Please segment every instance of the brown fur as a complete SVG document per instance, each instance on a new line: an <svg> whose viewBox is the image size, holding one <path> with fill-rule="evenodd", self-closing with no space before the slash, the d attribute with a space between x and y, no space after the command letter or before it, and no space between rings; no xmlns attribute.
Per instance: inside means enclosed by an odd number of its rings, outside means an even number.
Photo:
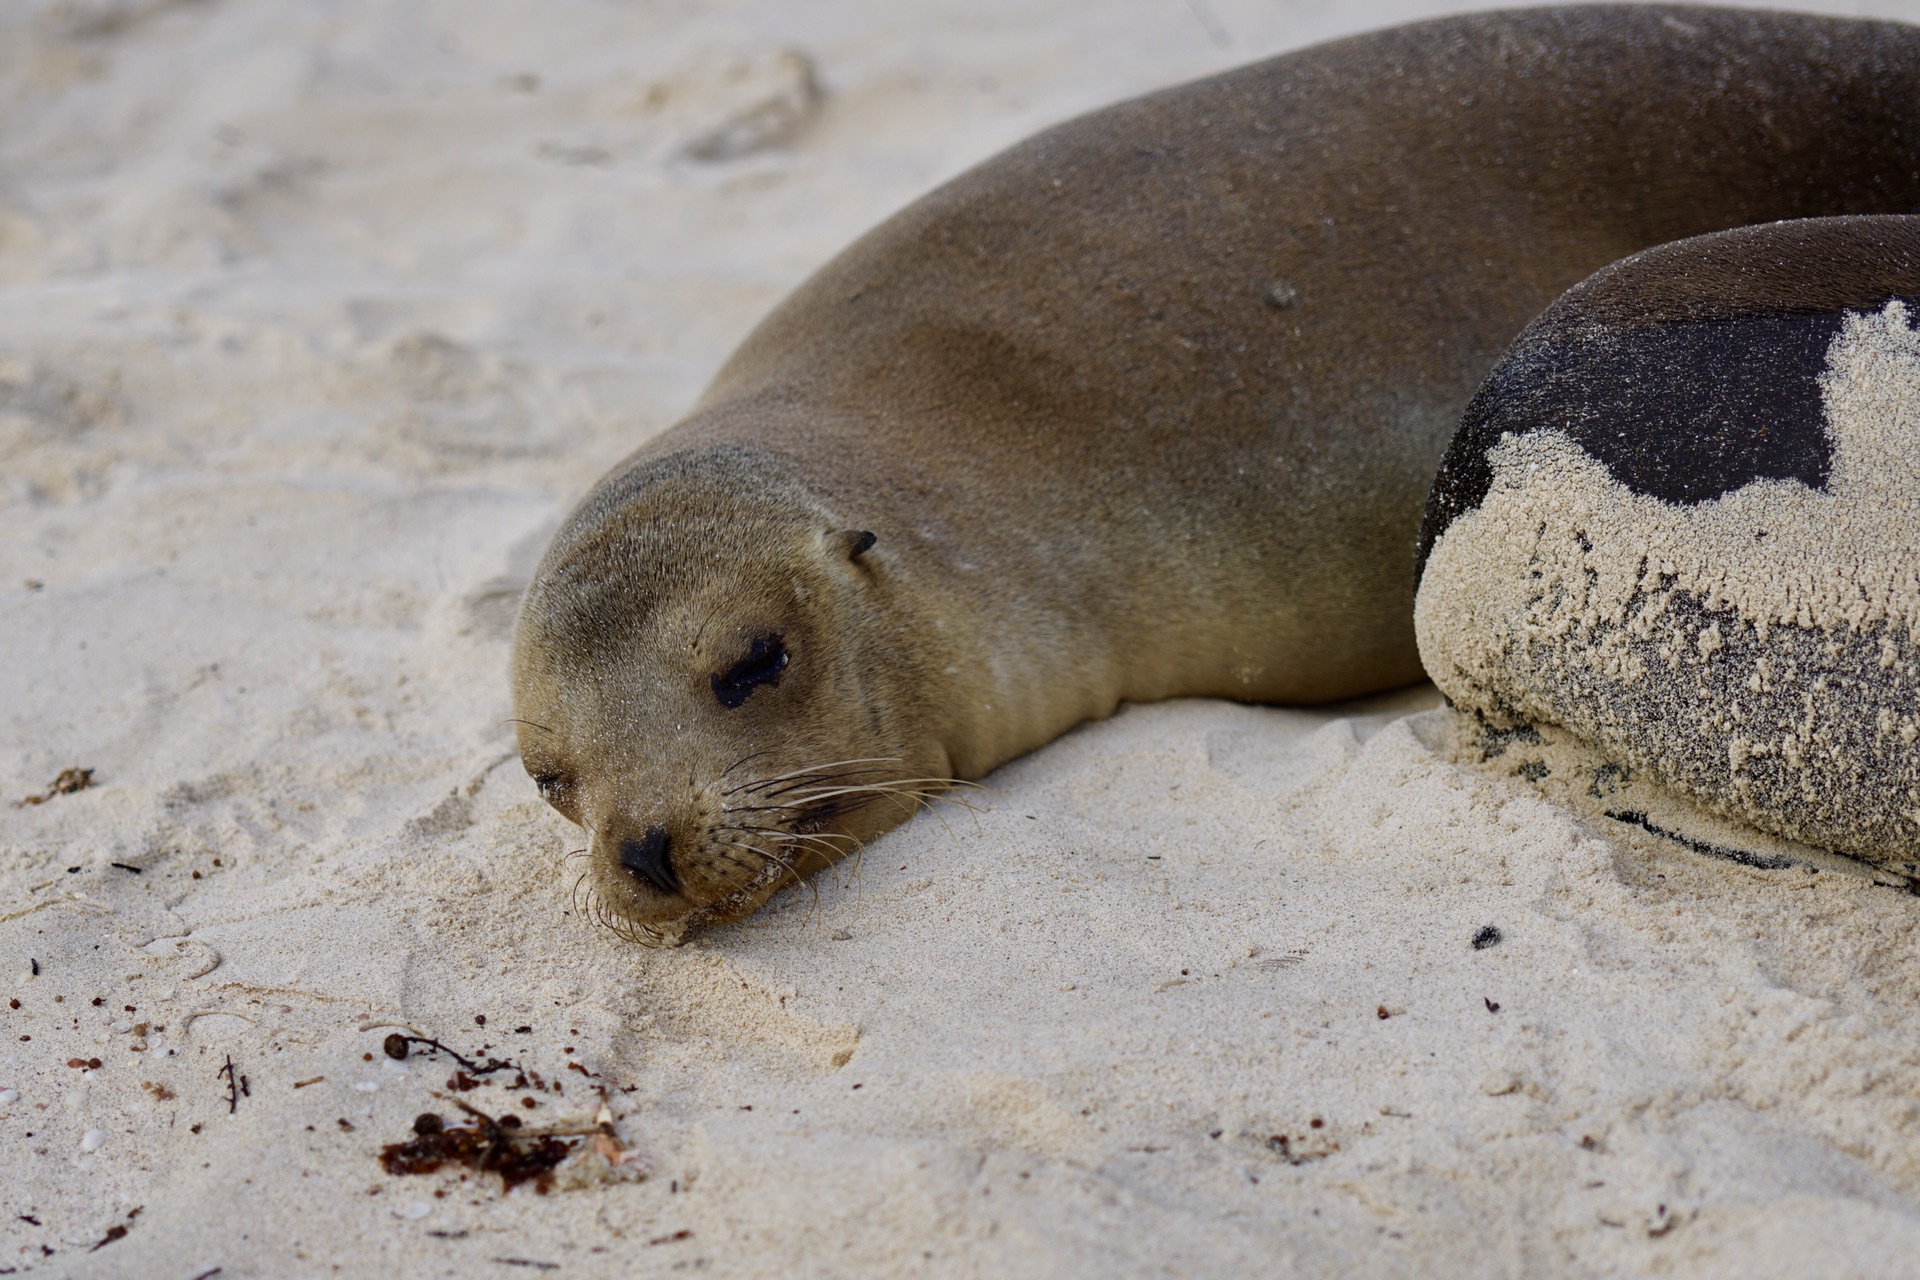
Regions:
<svg viewBox="0 0 1920 1280"><path fill-rule="evenodd" d="M1330 701L1420 678L1412 628L1413 544L1426 489L1462 407L1515 333L1563 289L1624 254L1692 234L1774 219L1920 209L1920 33L1901 25L1692 8L1565 8L1459 17L1336 42L1119 105L1044 132L911 205L828 264L767 318L724 368L693 414L619 465L567 520L527 594L516 641L515 697L529 772L559 780L558 806L591 832L590 880L608 911L650 929L739 915L811 863L780 866L701 834L732 817L727 779L881 756L887 778L971 778L1127 701L1193 695L1285 702ZM788 673L732 711L717 706L705 682L768 631L798 637ZM663 895L620 869L619 841L654 826L670 832L681 891ZM895 823L911 804L878 799L819 828L853 842ZM849 559L839 532L873 530L874 549Z"/></svg>

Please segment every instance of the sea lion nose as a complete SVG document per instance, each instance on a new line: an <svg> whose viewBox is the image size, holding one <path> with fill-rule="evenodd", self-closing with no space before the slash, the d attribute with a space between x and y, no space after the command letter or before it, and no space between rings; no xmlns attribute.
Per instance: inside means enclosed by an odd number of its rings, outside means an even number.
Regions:
<svg viewBox="0 0 1920 1280"><path fill-rule="evenodd" d="M642 837L622 839L618 847L620 863L627 871L644 880L663 893L674 894L679 892L679 882L670 857L670 837L665 828L656 826L648 830Z"/></svg>

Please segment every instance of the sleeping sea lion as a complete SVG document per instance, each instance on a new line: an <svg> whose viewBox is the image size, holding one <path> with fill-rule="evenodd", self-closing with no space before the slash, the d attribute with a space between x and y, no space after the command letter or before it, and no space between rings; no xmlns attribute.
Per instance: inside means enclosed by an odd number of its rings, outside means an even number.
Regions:
<svg viewBox="0 0 1920 1280"><path fill-rule="evenodd" d="M688 416L614 468L564 521L523 599L512 662L522 761L548 800L589 833L588 879L599 913L648 941L749 912L778 888L901 820L948 780L972 778L1128 701L1195 695L1311 704L1418 680L1412 549L1430 479L1463 409L1512 337L1563 290L1623 255L1695 234L1773 220L1920 210L1920 32L1899 24L1685 7L1573 7L1455 17L1337 41L1111 107L1043 132L916 201L824 266L760 323Z"/></svg>

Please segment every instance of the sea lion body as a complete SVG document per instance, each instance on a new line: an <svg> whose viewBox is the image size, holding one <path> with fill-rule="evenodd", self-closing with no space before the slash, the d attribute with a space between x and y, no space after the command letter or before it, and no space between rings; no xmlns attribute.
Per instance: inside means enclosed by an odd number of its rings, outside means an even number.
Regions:
<svg viewBox="0 0 1920 1280"><path fill-rule="evenodd" d="M1892 24L1687 8L1592 7L1497 13L1426 23L1323 45L1103 110L1042 133L923 198L857 242L779 305L729 361L693 413L619 465L564 523L526 596L515 643L515 695L526 767L591 838L590 881L606 911L648 930L732 917L840 847L899 821L908 804L848 793L819 800L820 785L728 791L815 766L854 785L973 777L1127 701L1196 694L1279 702L1323 702L1418 679L1411 551L1429 481L1462 409L1510 339L1565 287L1631 251L1710 230L1777 219L1920 209L1920 32Z"/></svg>
<svg viewBox="0 0 1920 1280"><path fill-rule="evenodd" d="M1417 631L1427 670L1455 704L1499 728L1555 723L1634 771L1729 816L1805 845L1848 853L1904 875L1920 874L1920 332L1920 217L1818 219L1745 228L1658 247L1607 268L1568 292L1529 326L1472 402L1436 478L1421 536Z"/></svg>

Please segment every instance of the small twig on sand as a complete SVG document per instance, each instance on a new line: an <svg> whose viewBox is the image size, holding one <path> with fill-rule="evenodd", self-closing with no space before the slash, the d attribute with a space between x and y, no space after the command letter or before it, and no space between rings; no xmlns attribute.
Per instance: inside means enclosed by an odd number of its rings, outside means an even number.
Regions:
<svg viewBox="0 0 1920 1280"><path fill-rule="evenodd" d="M226 1077L229 1087L229 1115L237 1113L237 1100L242 1096L251 1096L247 1077L243 1074L237 1074L230 1054L225 1056L225 1065L215 1074Z"/></svg>
<svg viewBox="0 0 1920 1280"><path fill-rule="evenodd" d="M383 1041L383 1051L390 1058L397 1060L405 1059L409 1053L408 1045L418 1044L430 1050L446 1053L462 1066L464 1070L473 1075L484 1075L503 1070L520 1070L512 1061L490 1057L485 1065L481 1065L431 1037L410 1036L395 1032L386 1036Z"/></svg>

